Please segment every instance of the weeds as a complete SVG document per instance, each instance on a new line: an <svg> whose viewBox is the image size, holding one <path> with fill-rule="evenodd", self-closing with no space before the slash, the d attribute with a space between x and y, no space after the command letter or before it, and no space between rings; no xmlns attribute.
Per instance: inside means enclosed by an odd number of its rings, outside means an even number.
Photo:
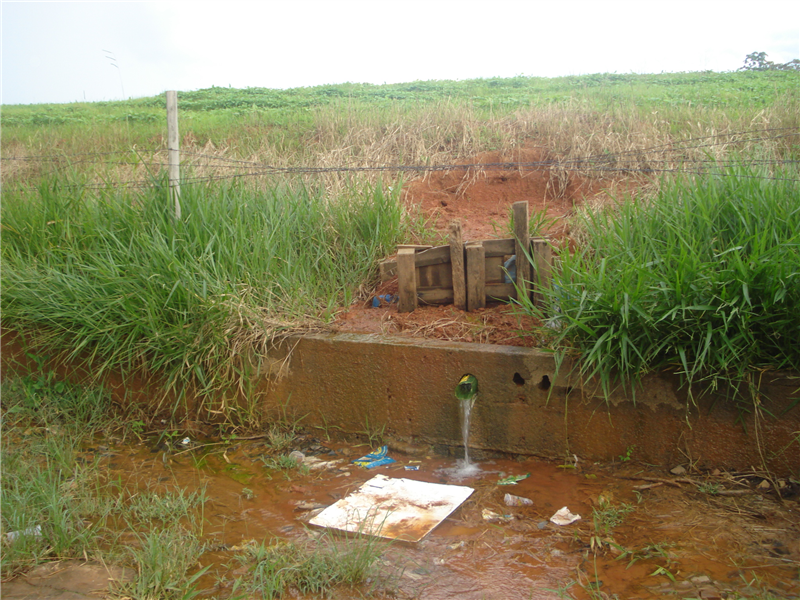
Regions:
<svg viewBox="0 0 800 600"><path fill-rule="evenodd" d="M197 581L209 568L198 569L193 575L187 577L187 573L195 567L203 551L203 547L194 535L179 525L170 525L138 536L138 547L129 549L132 560L137 566L138 576L133 582L120 584L113 592L119 597L134 600L188 600L195 597L200 593L194 588Z"/></svg>
<svg viewBox="0 0 800 600"><path fill-rule="evenodd" d="M42 351L89 366L97 379L111 371L157 373L176 399L194 390L207 400L197 410L210 416L230 413L232 401L216 406L208 398L250 378L250 364L275 338L288 332L322 327L337 306L349 304L377 269L377 261L408 234L410 223L395 191L387 194L382 186L350 187L332 201L320 189L276 187L255 192L233 184L183 186L181 199L186 219L175 224L164 204L166 189L159 180L155 187L139 194L123 192L94 192L80 184L54 180L42 185L35 195L4 193L2 208L3 319ZM173 400L172 413L181 407Z"/></svg>
<svg viewBox="0 0 800 600"><path fill-rule="evenodd" d="M800 190L795 169L739 165L717 169L708 175L665 180L654 198L633 200L586 215L586 244L577 253L560 252L560 271L548 296L560 324L553 343L562 357L572 352L578 355L580 372L586 378L598 377L606 396L619 385L635 385L643 374L665 368L680 375L691 393L698 388L723 392L745 412L758 407L758 382L761 369L800 369L800 347L790 341L800 336L800 210ZM537 313L528 303L525 310Z"/></svg>
<svg viewBox="0 0 800 600"><path fill-rule="evenodd" d="M239 562L248 566L248 576L239 586L266 599L283 597L291 590L296 590L304 595L326 596L342 585L353 587L364 583L377 574L373 567L387 544L374 538L356 535L337 540L326 534L322 534L313 543L301 544L292 542L276 541L268 545L262 544L248 547L244 553L236 557Z"/></svg>

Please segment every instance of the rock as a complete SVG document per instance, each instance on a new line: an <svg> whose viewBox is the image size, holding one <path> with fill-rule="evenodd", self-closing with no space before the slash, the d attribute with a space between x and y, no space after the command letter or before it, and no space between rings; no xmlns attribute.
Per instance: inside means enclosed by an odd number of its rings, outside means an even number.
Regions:
<svg viewBox="0 0 800 600"><path fill-rule="evenodd" d="M721 600L722 596L720 592L716 588L712 587L704 587L699 590L699 596L704 600Z"/></svg>
<svg viewBox="0 0 800 600"><path fill-rule="evenodd" d="M767 490L771 488L771 484L768 480L764 479L758 484L757 488L763 490Z"/></svg>
<svg viewBox="0 0 800 600"><path fill-rule="evenodd" d="M716 477L721 475L721 473L720 469L716 468L711 472L711 475Z"/></svg>
<svg viewBox="0 0 800 600"><path fill-rule="evenodd" d="M709 584L711 581L710 577L704 575L699 576L695 576L690 578L690 582L695 585Z"/></svg>
<svg viewBox="0 0 800 600"><path fill-rule="evenodd" d="M679 465L670 470L670 473L677 476L681 476L686 474L687 473L686 469L682 466Z"/></svg>

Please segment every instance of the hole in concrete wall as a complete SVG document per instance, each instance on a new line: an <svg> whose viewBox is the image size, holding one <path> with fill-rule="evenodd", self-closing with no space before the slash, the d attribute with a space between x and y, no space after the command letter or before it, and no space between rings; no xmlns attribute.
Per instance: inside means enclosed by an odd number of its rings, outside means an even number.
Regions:
<svg viewBox="0 0 800 600"><path fill-rule="evenodd" d="M550 387L551 383L549 377L546 375L544 375L541 380L538 386L540 389L544 390L548 390Z"/></svg>
<svg viewBox="0 0 800 600"><path fill-rule="evenodd" d="M517 385L522 387L525 383L525 379L517 372L515 372L513 378L513 382Z"/></svg>

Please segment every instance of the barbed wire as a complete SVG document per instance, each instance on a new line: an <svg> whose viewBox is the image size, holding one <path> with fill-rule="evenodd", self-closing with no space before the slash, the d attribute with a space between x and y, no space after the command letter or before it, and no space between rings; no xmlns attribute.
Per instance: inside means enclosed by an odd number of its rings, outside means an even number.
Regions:
<svg viewBox="0 0 800 600"><path fill-rule="evenodd" d="M182 178L181 184L188 184L278 175L309 175L335 173L426 173L449 171L493 171L566 169L587 172L602 172L656 174L668 173L707 174L713 169L724 169L744 164L770 166L799 164L796 160L753 159L749 161L722 161L711 158L658 159L647 155L679 154L719 146L775 140L800 136L798 128L769 128L726 133L675 141L644 148L570 158L535 161L511 161L484 163L460 163L429 165L382 165L292 166L280 167L257 162L200 153L183 151L182 155L212 162L228 163L208 168L239 168L245 172ZM142 166L148 169L167 169L168 161L145 161L141 155L147 152L134 147L130 150L96 153L79 153L68 155L51 155L16 157L1 157L5 160L52 162L63 168L86 164L100 164L108 166ZM128 189L153 187L159 179L151 173L150 179L86 184L71 184L64 187L82 187L86 189ZM99 161L84 160L63 162L72 157L97 157L133 153L139 158L135 161ZM800 181L792 178L738 175L742 177L771 180ZM167 153L166 148L150 151L152 154ZM680 167L664 167L676 162L683 163Z"/></svg>

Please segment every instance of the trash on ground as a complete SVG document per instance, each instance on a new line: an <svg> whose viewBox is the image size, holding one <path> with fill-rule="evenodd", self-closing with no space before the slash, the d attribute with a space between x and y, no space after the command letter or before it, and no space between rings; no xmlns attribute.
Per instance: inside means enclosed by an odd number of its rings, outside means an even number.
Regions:
<svg viewBox="0 0 800 600"><path fill-rule="evenodd" d="M336 467L341 463L343 459L325 460L312 456L306 456L301 463L306 466L311 470L319 470L328 469Z"/></svg>
<svg viewBox="0 0 800 600"><path fill-rule="evenodd" d="M533 501L527 498L514 495L506 493L504 497L504 501L507 506L529 506L533 505Z"/></svg>
<svg viewBox="0 0 800 600"><path fill-rule="evenodd" d="M362 485L359 489L325 509L310 521L312 525L354 533L360 533L411 542L419 542L467 499L474 489L464 486L438 484L377 475Z"/></svg>
<svg viewBox="0 0 800 600"><path fill-rule="evenodd" d="M370 469L381 466L394 463L396 461L388 456L388 446L384 445L370 453L358 459L352 461L355 465Z"/></svg>
<svg viewBox="0 0 800 600"><path fill-rule="evenodd" d="M515 485L516 483L529 477L530 473L522 475L515 475L509 476L499 480L497 483L499 485Z"/></svg>
<svg viewBox="0 0 800 600"><path fill-rule="evenodd" d="M315 456L307 456L302 452L295 450L288 455L290 459L294 461L298 466L303 465L312 470L319 470L332 468L340 464L343 459L323 460Z"/></svg>
<svg viewBox="0 0 800 600"><path fill-rule="evenodd" d="M551 522L557 525L567 525L572 523L581 519L581 515L572 514L566 506L556 512L550 519Z"/></svg>
<svg viewBox="0 0 800 600"><path fill-rule="evenodd" d="M508 522L513 518L512 515L503 515L485 507L482 511L482 516L485 521L490 522Z"/></svg>
<svg viewBox="0 0 800 600"><path fill-rule="evenodd" d="M390 293L385 295L377 295L373 297L372 303L372 307L375 308L380 307L382 299L387 304L391 304L395 299Z"/></svg>
<svg viewBox="0 0 800 600"><path fill-rule="evenodd" d="M13 542L18 538L22 536L37 537L42 537L41 528L40 524L21 531L12 531L7 533L6 537L9 542Z"/></svg>
<svg viewBox="0 0 800 600"><path fill-rule="evenodd" d="M408 471L419 471L419 465L408 465L404 466L404 469Z"/></svg>

